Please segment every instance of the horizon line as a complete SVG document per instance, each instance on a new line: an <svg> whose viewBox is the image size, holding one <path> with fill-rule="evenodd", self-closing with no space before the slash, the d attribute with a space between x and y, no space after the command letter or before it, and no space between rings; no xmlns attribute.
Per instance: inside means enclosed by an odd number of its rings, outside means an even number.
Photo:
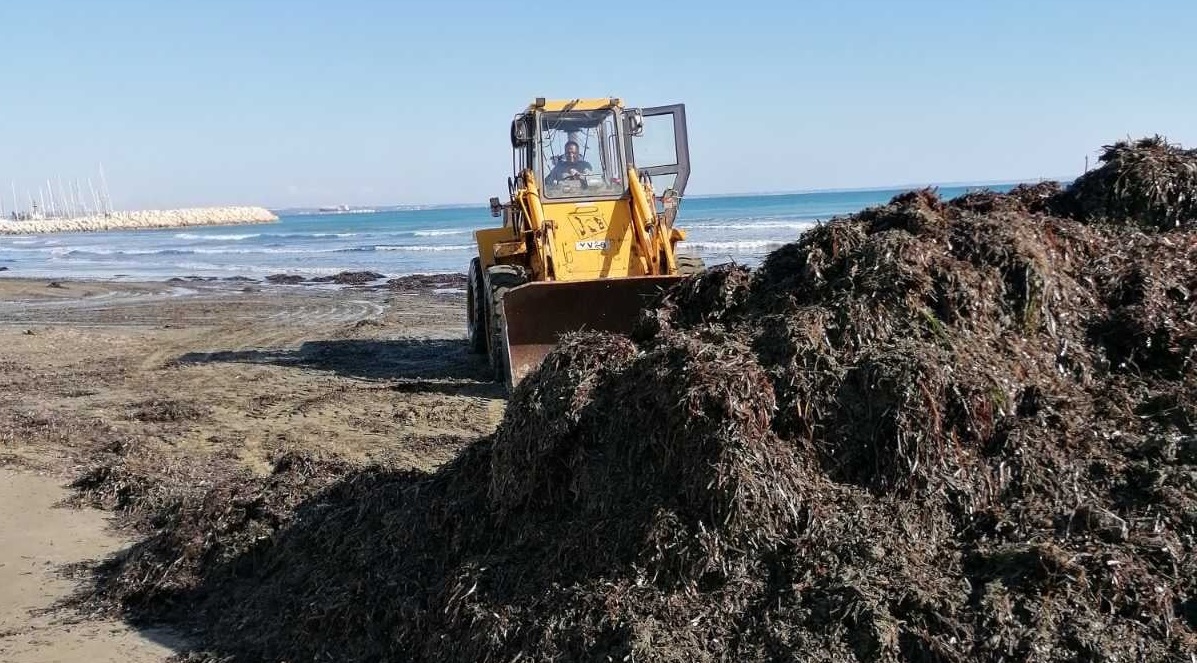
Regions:
<svg viewBox="0 0 1197 663"><path fill-rule="evenodd" d="M835 187L831 188L709 193L690 194L683 198L719 198L730 197L798 195L832 193L891 191L902 191L931 188L982 187L1053 181L1064 183L1074 180L1077 176L1068 177L1046 177L1011 179L954 181L929 183L913 183L856 187ZM479 203L451 202L441 203L401 203L347 205L350 211L370 208L403 207L428 209L433 208L486 208L487 204ZM305 210L318 209L325 205L294 205L280 207L266 206L270 211Z"/></svg>

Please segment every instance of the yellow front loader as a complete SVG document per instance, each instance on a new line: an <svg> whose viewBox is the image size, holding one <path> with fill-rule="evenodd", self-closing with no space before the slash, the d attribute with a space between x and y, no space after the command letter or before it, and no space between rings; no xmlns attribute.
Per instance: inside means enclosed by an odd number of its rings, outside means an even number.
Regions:
<svg viewBox="0 0 1197 663"><path fill-rule="evenodd" d="M512 387L538 366L562 333L579 329L628 333L645 301L683 276L703 269L700 259L678 255L674 248L686 235L672 225L690 172L684 105L626 109L619 99L537 100L512 121L513 177L508 180L509 198L490 200L492 216L503 218L502 226L475 231L478 254L471 262L468 281L467 322L471 350L489 355L497 377Z"/></svg>

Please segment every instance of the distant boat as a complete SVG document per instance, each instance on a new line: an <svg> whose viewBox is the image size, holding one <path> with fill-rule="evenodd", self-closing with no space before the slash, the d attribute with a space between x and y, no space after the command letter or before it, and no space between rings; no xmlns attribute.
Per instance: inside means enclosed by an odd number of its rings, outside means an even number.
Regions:
<svg viewBox="0 0 1197 663"><path fill-rule="evenodd" d="M335 207L322 207L318 208L318 213L336 214L369 213L375 213L377 210L364 208L355 209L345 205L340 205Z"/></svg>

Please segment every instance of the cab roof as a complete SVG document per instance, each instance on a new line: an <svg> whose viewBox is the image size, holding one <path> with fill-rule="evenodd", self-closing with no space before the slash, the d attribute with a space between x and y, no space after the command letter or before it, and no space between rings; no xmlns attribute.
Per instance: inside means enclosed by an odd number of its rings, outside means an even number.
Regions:
<svg viewBox="0 0 1197 663"><path fill-rule="evenodd" d="M577 110L581 111L588 110L602 110L612 108L619 108L623 106L621 98L608 97L610 98L573 99L569 100L551 100L543 98L538 98L528 107L528 111L564 111Z"/></svg>

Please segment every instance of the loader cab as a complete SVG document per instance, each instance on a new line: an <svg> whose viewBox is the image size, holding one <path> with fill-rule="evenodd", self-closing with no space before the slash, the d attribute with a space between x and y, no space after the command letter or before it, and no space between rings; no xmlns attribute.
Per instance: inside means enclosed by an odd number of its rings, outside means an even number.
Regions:
<svg viewBox="0 0 1197 663"><path fill-rule="evenodd" d="M618 100L577 100L570 102L546 102L540 99L512 121L513 170L517 180L527 169L533 172L542 195L548 200L591 199L616 199L628 193L627 166L634 165L640 175L647 177L658 195L668 191L676 197L683 195L689 172L688 146L684 105L676 105L646 108L624 108ZM580 160L589 165L588 171L562 178L561 165L566 156L566 144L577 143Z"/></svg>
<svg viewBox="0 0 1197 663"><path fill-rule="evenodd" d="M548 199L609 199L622 197L627 189L625 147L619 107L593 110L542 111L534 112L533 169L544 197Z"/></svg>

